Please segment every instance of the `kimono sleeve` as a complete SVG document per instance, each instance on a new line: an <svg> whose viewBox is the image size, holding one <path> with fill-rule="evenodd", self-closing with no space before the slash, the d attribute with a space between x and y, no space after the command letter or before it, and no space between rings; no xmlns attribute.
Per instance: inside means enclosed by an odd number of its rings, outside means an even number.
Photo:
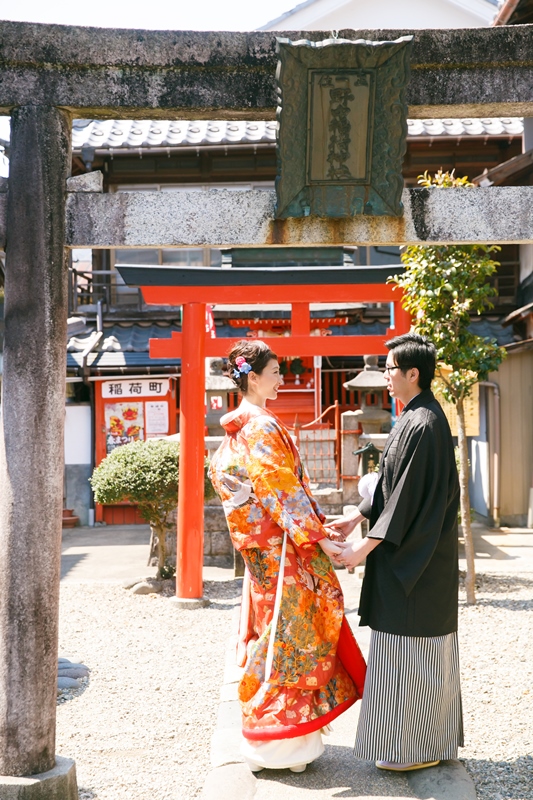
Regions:
<svg viewBox="0 0 533 800"><path fill-rule="evenodd" d="M360 514L362 514L365 518L369 519L371 515L372 506L372 502L369 498L365 498L358 504L357 508Z"/></svg>
<svg viewBox="0 0 533 800"><path fill-rule="evenodd" d="M309 477L304 466L304 481L303 481L305 488L309 490L306 493L309 500L314 511L320 522L324 524L326 521L326 516L323 512L318 503L312 494L309 488Z"/></svg>
<svg viewBox="0 0 533 800"><path fill-rule="evenodd" d="M369 533L369 538L379 538L393 546L389 553L389 563L408 595L431 559L439 541L448 505L449 473L446 456L436 431L429 425L419 425L411 432L408 440L397 455L400 460L397 472L399 476L383 509Z"/></svg>
<svg viewBox="0 0 533 800"><path fill-rule="evenodd" d="M253 486L253 490L260 503L279 527L286 531L296 545L302 547L313 544L326 537L326 533L313 505L295 471L294 457L283 440L279 427L273 419L262 414L247 425L246 436L248 451L247 471Z"/></svg>

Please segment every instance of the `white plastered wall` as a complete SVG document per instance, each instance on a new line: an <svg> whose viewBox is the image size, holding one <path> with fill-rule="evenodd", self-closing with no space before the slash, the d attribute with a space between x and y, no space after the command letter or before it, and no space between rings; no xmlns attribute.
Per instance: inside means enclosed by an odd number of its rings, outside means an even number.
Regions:
<svg viewBox="0 0 533 800"><path fill-rule="evenodd" d="M89 404L74 404L65 406L65 465L87 465L91 464L91 408Z"/></svg>
<svg viewBox="0 0 533 800"><path fill-rule="evenodd" d="M396 0L373 0L372 4L364 0L316 0L316 2L304 4L274 24L265 25L266 30L339 30L345 28L364 29L380 28L405 29L482 27L490 25L497 11L497 7L484 0L405 0L401 3Z"/></svg>

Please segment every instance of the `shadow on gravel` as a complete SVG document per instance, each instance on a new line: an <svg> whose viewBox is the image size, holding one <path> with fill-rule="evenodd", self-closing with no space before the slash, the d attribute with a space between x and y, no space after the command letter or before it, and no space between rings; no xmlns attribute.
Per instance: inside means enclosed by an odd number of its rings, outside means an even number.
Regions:
<svg viewBox="0 0 533 800"><path fill-rule="evenodd" d="M477 605L504 608L510 610L533 610L533 579L517 575L503 575L486 573L476 575ZM530 591L530 598L520 598L512 597L513 593L525 589ZM460 589L464 590L464 581L465 573L460 571ZM463 597L460 604L464 605Z"/></svg>
<svg viewBox="0 0 533 800"><path fill-rule="evenodd" d="M479 606L488 606L496 608L500 608L512 611L514 610L521 611L533 611L533 599L522 599L524 600L509 598L493 598L495 599L480 597L482 598L477 598L476 605Z"/></svg>
<svg viewBox="0 0 533 800"><path fill-rule="evenodd" d="M478 800L533 800L533 756L526 755L511 761L497 761L470 759L461 759L475 784Z"/></svg>
<svg viewBox="0 0 533 800"><path fill-rule="evenodd" d="M204 596L209 599L212 608L218 610L230 610L235 607L240 599L242 591L242 578L237 578L230 581L204 581Z"/></svg>
<svg viewBox="0 0 533 800"><path fill-rule="evenodd" d="M78 787L78 800L98 800L98 796L93 790L82 787Z"/></svg>
<svg viewBox="0 0 533 800"><path fill-rule="evenodd" d="M210 603L207 610L211 609L212 610L220 610L222 611L227 610L231 610L235 609L238 605L238 600L236 599L234 603L229 602L223 603L225 602L220 602L216 600L210 599Z"/></svg>
<svg viewBox="0 0 533 800"><path fill-rule="evenodd" d="M373 762L355 760L352 747L326 744L324 754L315 762L308 765L304 773L295 774L287 770L265 770L256 774L257 781L289 787L297 787L305 797L312 798L314 792L327 792L327 797L334 798L394 798L410 796L404 775L377 770ZM280 788L273 788L272 796L281 797ZM267 797L266 792L261 792L261 797Z"/></svg>
<svg viewBox="0 0 533 800"><path fill-rule="evenodd" d="M243 579L241 578L237 578L232 580L216 581L204 581L204 592L212 599L229 599L241 596Z"/></svg>

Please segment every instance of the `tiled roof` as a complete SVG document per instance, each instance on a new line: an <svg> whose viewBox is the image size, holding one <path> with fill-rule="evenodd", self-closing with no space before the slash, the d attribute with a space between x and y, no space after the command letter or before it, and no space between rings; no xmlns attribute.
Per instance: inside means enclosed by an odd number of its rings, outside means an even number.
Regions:
<svg viewBox="0 0 533 800"><path fill-rule="evenodd" d="M417 137L448 136L456 137L468 135L473 136L517 136L523 134L523 118L473 118L451 119L408 119L408 135Z"/></svg>
<svg viewBox="0 0 533 800"><path fill-rule="evenodd" d="M173 332L181 332L181 327L170 324L158 324L138 324L122 325L118 324L104 325L104 336L98 349L103 352L148 352L150 338L170 338ZM83 352L96 332L95 326L87 325L87 332L82 335L73 336L68 340L67 352Z"/></svg>
<svg viewBox="0 0 533 800"><path fill-rule="evenodd" d="M125 325L104 323L104 335L97 349L89 354L87 361L88 366L93 368L148 367L178 366L181 362L180 358L150 359L149 354L149 339L154 338L170 338L173 332L181 332L181 327L171 324L144 324L140 323ZM95 325L88 324L86 334L70 337L67 344L67 369L75 369L82 366L82 354L96 333ZM235 336L235 330L228 325L217 326L217 335L224 336ZM248 329L243 329L244 336Z"/></svg>
<svg viewBox="0 0 533 800"><path fill-rule="evenodd" d="M97 369L118 369L123 367L132 368L159 367L157 368L174 367L179 366L181 362L180 358L172 359L168 358L164 359L150 359L148 352L143 353L105 352L100 352L96 351L88 356L87 363L90 368ZM82 353L67 353L67 369L73 369L82 368Z"/></svg>
<svg viewBox="0 0 533 800"><path fill-rule="evenodd" d="M514 339L511 328L504 328L502 324L503 320L501 317L480 317L472 319L469 329L475 335L488 339L496 339L498 346L504 346L513 343Z"/></svg>
<svg viewBox="0 0 533 800"><path fill-rule="evenodd" d="M75 120L73 126L73 149L79 149L83 146L98 148L170 147L209 145L275 143L277 122L273 121L199 121L101 120Z"/></svg>
<svg viewBox="0 0 533 800"><path fill-rule="evenodd" d="M181 332L181 327L171 324L136 324L123 325L119 324L104 325L104 336L97 350L89 355L88 364L94 368L105 367L169 365L173 366L180 363L180 359L167 359L155 360L149 358L149 338L170 338L173 332ZM499 345L507 345L514 341L511 327L503 328L501 317L480 317L472 320L470 328L473 333L483 337L496 339ZM370 321L360 321L354 324L330 326L332 335L386 335L388 325L380 319ZM94 325L88 325L85 335L71 337L68 341L67 350L68 366L73 369L82 365L81 354L87 347L96 330ZM237 335L236 329L228 324L217 324L216 329L218 337L246 336L249 328L240 328Z"/></svg>
<svg viewBox="0 0 533 800"><path fill-rule="evenodd" d="M72 149L79 151L83 146L98 149L118 149L168 147L193 147L213 145L275 144L277 122L273 121L200 121L124 120L86 120L80 119L73 122ZM408 137L519 136L523 134L523 118L418 119L408 119ZM0 138L9 141L9 117L0 117Z"/></svg>
<svg viewBox="0 0 533 800"><path fill-rule="evenodd" d="M78 150L85 146L106 149L197 146L216 145L239 145L265 143L275 144L277 122L273 121L160 121L140 120L136 121L118 120L75 120L73 130L73 148ZM517 136L523 134L523 120L519 118L466 118L462 119L408 119L408 137L506 136Z"/></svg>
<svg viewBox="0 0 533 800"><path fill-rule="evenodd" d="M96 368L166 366L176 366L180 364L180 359L150 359L149 354L149 338L170 338L173 331L180 332L181 327L169 324L104 325L104 336L97 349L89 354L87 361L89 367ZM83 335L73 336L68 340L67 349L67 368L74 369L82 366L82 354L96 333L96 326L87 325L87 332Z"/></svg>

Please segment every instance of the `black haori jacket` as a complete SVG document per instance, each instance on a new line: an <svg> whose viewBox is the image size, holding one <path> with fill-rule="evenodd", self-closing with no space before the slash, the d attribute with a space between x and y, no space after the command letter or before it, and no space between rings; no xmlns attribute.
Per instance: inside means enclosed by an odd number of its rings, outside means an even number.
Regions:
<svg viewBox="0 0 533 800"><path fill-rule="evenodd" d="M382 455L378 481L372 502L365 500L359 506L359 511L370 520L369 537L384 540L368 555L359 608L360 625L368 625L374 630L407 636L441 636L457 630L458 597L458 523L459 486L451 432L443 411L430 390L424 390L409 402L401 414L388 439Z"/></svg>

